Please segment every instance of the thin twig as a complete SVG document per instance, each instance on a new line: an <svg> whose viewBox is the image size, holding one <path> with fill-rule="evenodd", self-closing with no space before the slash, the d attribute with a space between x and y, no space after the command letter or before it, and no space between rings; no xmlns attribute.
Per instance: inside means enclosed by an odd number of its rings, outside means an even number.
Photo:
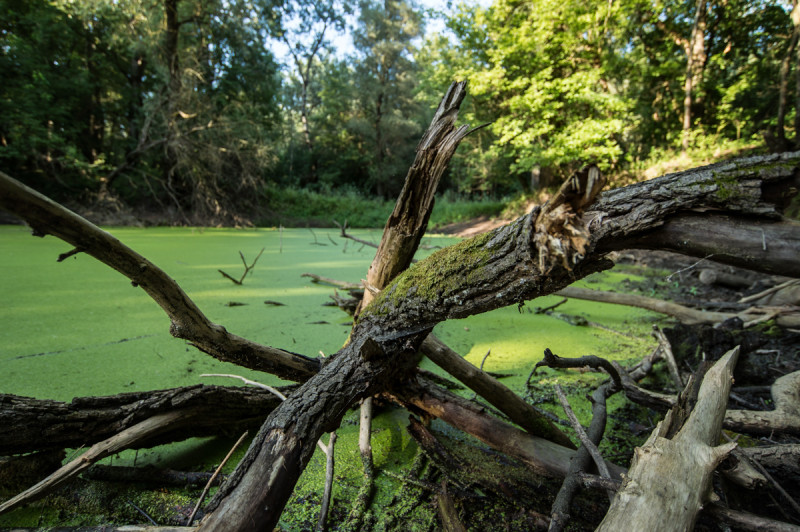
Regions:
<svg viewBox="0 0 800 532"><path fill-rule="evenodd" d="M248 435L246 430L235 443L233 446L216 469L211 477L206 484L194 508L187 521L187 526L191 526L195 516L214 481L220 473L222 469L235 451Z"/></svg>
<svg viewBox="0 0 800 532"><path fill-rule="evenodd" d="M672 277L678 274L680 274L686 271L691 270L698 266L700 264L714 256L714 254L710 254L705 257L684 268L681 269L674 272L665 278L667 281L671 281Z"/></svg>
<svg viewBox="0 0 800 532"><path fill-rule="evenodd" d="M554 304L547 307L541 308L537 308L535 312L535 314L543 314L558 307L567 302L568 302L568 298L564 298L559 302Z"/></svg>
<svg viewBox="0 0 800 532"><path fill-rule="evenodd" d="M158 523L153 519L143 510L138 506L130 500L127 500L128 503L142 515L151 522L154 526L158 526Z"/></svg>
<svg viewBox="0 0 800 532"><path fill-rule="evenodd" d="M266 390L280 398L282 401L286 400L286 396L276 389L268 385L251 380L239 375L231 374L201 374L200 377L223 377L240 379L242 381L246 384L258 387L262 389Z"/></svg>
<svg viewBox="0 0 800 532"><path fill-rule="evenodd" d="M303 273L300 277L307 277L311 278L313 283L323 283L327 284L347 290L360 289L364 286L360 283L352 283L338 280L310 273Z"/></svg>
<svg viewBox="0 0 800 532"><path fill-rule="evenodd" d="M319 242L315 233L312 228L308 228L314 237L314 242L310 243L311 245L326 246L327 244Z"/></svg>
<svg viewBox="0 0 800 532"><path fill-rule="evenodd" d="M330 435L329 442L327 446L326 475L325 485L319 519L316 528L319 531L325 530L325 523L329 508L332 491L332 487L334 472L334 447L336 439L336 432L332 432Z"/></svg>
<svg viewBox="0 0 800 532"><path fill-rule="evenodd" d="M661 329L656 326L653 326L653 336L659 343L662 349L663 354L669 368L671 376L676 386L676 389L680 391L685 385L680 375L674 355L672 351L670 343Z"/></svg>
<svg viewBox="0 0 800 532"><path fill-rule="evenodd" d="M217 271L230 280L234 283L238 285L242 285L245 278L252 270L255 266L258 260L263 253L265 248L262 248L258 254L253 261L251 265L248 265L244 256L241 251L238 252L243 264L245 269L244 272L239 280L236 279L219 268Z"/></svg>
<svg viewBox="0 0 800 532"><path fill-rule="evenodd" d="M345 221L344 225L339 224L336 220L332 221L340 228L341 232L340 236L344 238L350 239L367 246L375 248L378 248L378 244L365 240L355 237L347 233L347 222Z"/></svg>
<svg viewBox="0 0 800 532"><path fill-rule="evenodd" d="M491 353L491 350L488 350L485 356L484 356L480 365L480 370L483 371L485 361L486 361L488 357Z"/></svg>
<svg viewBox="0 0 800 532"><path fill-rule="evenodd" d="M749 303L755 301L782 289L795 284L799 284L800 280L793 279L774 286L756 294L741 298L738 303Z"/></svg>

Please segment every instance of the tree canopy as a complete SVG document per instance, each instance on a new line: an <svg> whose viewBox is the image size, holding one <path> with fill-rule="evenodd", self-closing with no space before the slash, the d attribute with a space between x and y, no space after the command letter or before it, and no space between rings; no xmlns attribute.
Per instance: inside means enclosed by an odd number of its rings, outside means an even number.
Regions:
<svg viewBox="0 0 800 532"><path fill-rule="evenodd" d="M0 1L0 166L23 181L61 199L84 203L119 201L140 209L171 213L173 223L256 223L259 209L274 207L269 192L277 187L305 187L320 191L352 190L388 198L399 192L419 134L439 96L453 80L467 80L472 88L463 113L470 123L491 125L467 137L442 185L456 193L501 196L551 185L585 163L593 163L612 175L640 170L648 161L674 153L723 147L780 150L794 147L798 97L798 14L791 3L774 0L695 1L655 0L533 2L496 0L487 8L464 2L437 13L408 0L364 1L352 8L348 2L151 0L31 1Z"/></svg>

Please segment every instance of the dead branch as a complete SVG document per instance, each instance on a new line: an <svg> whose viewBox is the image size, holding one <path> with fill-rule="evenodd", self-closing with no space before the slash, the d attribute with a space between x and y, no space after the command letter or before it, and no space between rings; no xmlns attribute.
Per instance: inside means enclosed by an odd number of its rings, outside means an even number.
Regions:
<svg viewBox="0 0 800 532"><path fill-rule="evenodd" d="M203 472L179 471L171 469L160 469L153 467L140 467L118 466L95 464L82 474L82 478L101 481L116 482L132 482L163 486L193 487L200 488L211 482L212 486L218 486L227 475L220 475L212 479L213 472Z"/></svg>
<svg viewBox="0 0 800 532"><path fill-rule="evenodd" d="M73 460L45 479L28 489L0 505L0 514L5 513L43 497L88 468L93 464L101 459L133 446L142 441L146 440L185 419L185 411L179 410L153 416L127 429L104 441L94 445L85 453L77 459Z"/></svg>
<svg viewBox="0 0 800 532"><path fill-rule="evenodd" d="M421 378L417 378L392 391L392 397L403 404L413 405L428 414L439 418L458 429L468 433L495 449L518 459L527 465L538 474L550 477L562 477L566 475L569 462L576 452L572 449L559 445L516 428L488 414L484 408L434 385ZM623 470L611 462L606 464L613 476L618 476Z"/></svg>
<svg viewBox="0 0 800 532"><path fill-rule="evenodd" d="M380 246L373 242L361 239L347 233L347 220L345 220L344 225L340 224L335 220L333 220L334 224L338 226L341 232L340 236L344 238L350 239L354 241L373 248L377 248Z"/></svg>
<svg viewBox="0 0 800 532"><path fill-rule="evenodd" d="M797 222L769 215L769 219L759 220L740 218L734 214L684 212L668 217L662 225L625 242L609 243L613 249L654 249L669 250L696 257L709 257L716 262L759 271L796 278L800 277L800 267L797 260L797 250L800 245L800 226ZM730 199L741 206L730 206L729 211L739 211L751 196L748 189L754 185L745 169L742 180L732 185L738 197ZM783 194L785 198L775 199L781 203L791 197L791 187L798 189L800 184L796 175L792 182L763 191L763 196ZM732 161L707 167L710 176L718 168L729 171ZM719 190L723 185L709 181L709 185ZM753 264L764 260L764 265L754 268ZM662 197L672 197L669 189ZM635 188L624 194L635 193Z"/></svg>
<svg viewBox="0 0 800 532"><path fill-rule="evenodd" d="M456 128L455 123L461 103L466 95L466 81L451 85L436 111L430 126L426 131L417 147L417 154L414 162L409 170L393 211L387 221L376 255L367 273L366 286L373 286L381 290L409 266L426 230L433 206L434 196L441 177L460 142L469 133L469 126L465 125ZM367 289L361 308L366 307L374 297Z"/></svg>
<svg viewBox="0 0 800 532"><path fill-rule="evenodd" d="M387 221L375 256L368 270L367 279L363 281L364 295L354 312L354 317L358 317L361 309L367 306L382 289L413 262L413 257L426 230L434 202L434 197L439 181L458 145L468 132L467 125L456 129L455 124L461 103L466 94L466 82L452 84L436 112L429 127L419 145L414 163L410 168L392 214ZM369 437L372 418L372 404L370 398L365 398L361 405L362 437ZM372 462L371 447L359 440L365 471L365 482L372 482L371 466ZM347 238L346 225L340 228L342 236ZM371 486L364 488L371 493Z"/></svg>
<svg viewBox="0 0 800 532"><path fill-rule="evenodd" d="M591 441L573 411L560 385L556 382L555 389L558 398L567 416L581 443L587 450L591 456L600 474L602 478L610 479L610 474L604 460L595 443Z"/></svg>
<svg viewBox="0 0 800 532"><path fill-rule="evenodd" d="M800 371L779 377L772 385L771 393L775 410L765 411L741 410L728 410L725 419L725 427L738 432L745 432L757 434L768 434L772 432L795 434L800 434Z"/></svg>
<svg viewBox="0 0 800 532"><path fill-rule="evenodd" d="M800 326L800 313L790 308L786 309L772 308L751 308L739 313L714 312L698 310L675 303L639 295L588 289L570 286L557 292L556 295L578 299L631 306L661 313L674 317L687 324L697 324L701 323L714 324L737 317L749 325L755 324L766 316L774 317L779 325L786 327L795 327Z"/></svg>
<svg viewBox="0 0 800 532"><path fill-rule="evenodd" d="M432 361L485 399L493 406L506 415L514 422L532 434L552 441L569 448L574 448L572 441L548 419L523 400L511 390L497 380L474 366L438 339L434 334L430 334L421 345L421 352Z"/></svg>
<svg viewBox="0 0 800 532"><path fill-rule="evenodd" d="M244 440L248 436L248 432L244 432L231 448L214 472L204 487L202 492L196 504L187 520L187 526L191 526L197 513L209 490L220 473L222 469L234 452Z"/></svg>
<svg viewBox="0 0 800 532"><path fill-rule="evenodd" d="M611 380L598 387L591 395L592 411L592 419L588 430L585 435L590 445L583 445L579 447L574 458L570 461L568 471L551 509L551 521L548 530L552 532L561 532L570 520L569 511L572 501L582 482L580 474L586 472L593 459L599 461L603 460L598 451L597 456L593 456L592 449L596 447L604 435L607 417L606 402L607 398L619 391L622 387L621 378L616 368L609 362L602 358L594 356L587 356L571 359L559 357L553 354L549 349L545 349L543 362L537 363L536 367L542 365L561 368L590 366L595 369L603 369L611 375ZM610 477L608 467L603 476Z"/></svg>
<svg viewBox="0 0 800 532"><path fill-rule="evenodd" d="M218 359L252 369L269 372L288 380L305 380L319 370L319 361L295 353L261 345L228 332L225 328L210 321L172 278L151 262L123 244L118 240L81 217L10 177L0 171L0 207L24 219L31 227L35 236L53 235L67 242L128 277L134 286L140 287L164 310L171 320L170 332L174 337L187 340L200 350Z"/></svg>
<svg viewBox="0 0 800 532"><path fill-rule="evenodd" d="M800 527L787 523L767 518L744 512L736 511L726 507L719 503L715 502L710 502L703 509L716 519L731 526L735 526L739 529L755 532L800 532Z"/></svg>
<svg viewBox="0 0 800 532"><path fill-rule="evenodd" d="M313 283L323 283L347 290L358 289L363 289L363 285L360 283L351 283L343 281L340 281L333 279L310 273L303 273L300 277L307 277L311 278Z"/></svg>
<svg viewBox="0 0 800 532"><path fill-rule="evenodd" d="M222 270L218 268L218 272L231 281L235 284L242 285L245 278L252 270L255 266L257 261L264 252L265 248L262 248L261 250L250 265L248 265L244 256L240 250L239 255L241 259L245 269L240 279L236 279Z"/></svg>
<svg viewBox="0 0 800 532"><path fill-rule="evenodd" d="M673 425L677 416L673 410L659 424L642 448L637 448L629 470L605 518L599 527L598 531L614 531L622 529L649 530L692 530L698 511L706 500L713 470L734 448L735 444L716 445L719 439L734 367L739 351L738 347L725 354L706 374L699 389L696 403L686 422L679 427ZM677 434L670 439L664 436L677 430Z"/></svg>
<svg viewBox="0 0 800 532"><path fill-rule="evenodd" d="M793 476L800 475L800 444L783 444L758 447L748 447L739 449L743 454L752 459L756 460L764 467L771 469L779 475L788 478Z"/></svg>
<svg viewBox="0 0 800 532"><path fill-rule="evenodd" d="M335 464L334 457L334 448L337 436L336 432L332 432L327 445L326 456L326 471L324 489L320 513L316 528L317 531L325 530L325 522L326 522L331 498Z"/></svg>
<svg viewBox="0 0 800 532"><path fill-rule="evenodd" d="M183 411L185 421L140 442L143 447L176 441L181 441L190 437L226 434L239 434L245 430L258 428L266 415L281 402L275 397L262 391L247 388L194 385L196 386L155 391L126 393L113 396L76 398L70 403L0 394L0 419L3 425L15 429L0 431L0 455L5 455L52 449L77 448L104 440L145 420L151 416L169 413L179 409ZM291 388L283 387L283 393L289 394Z"/></svg>
<svg viewBox="0 0 800 532"><path fill-rule="evenodd" d="M725 415L723 425L726 429L745 433L768 435L774 432L792 434L800 434L800 372L795 372L776 379L771 388L771 393L775 409L767 411L753 410L728 410ZM675 396L646 390L631 383L625 383L625 395L632 401L657 410L665 410L672 407L676 401Z"/></svg>
<svg viewBox="0 0 800 532"><path fill-rule="evenodd" d="M670 342L659 327L653 326L652 336L657 340L663 354L663 357L667 364L669 371L677 390L681 390L684 387L685 383L679 372L678 368Z"/></svg>

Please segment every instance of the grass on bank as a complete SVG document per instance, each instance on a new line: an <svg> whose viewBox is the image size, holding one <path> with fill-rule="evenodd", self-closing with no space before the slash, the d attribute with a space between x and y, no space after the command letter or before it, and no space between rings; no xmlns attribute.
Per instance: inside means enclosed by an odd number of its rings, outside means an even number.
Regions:
<svg viewBox="0 0 800 532"><path fill-rule="evenodd" d="M335 221L342 224L346 220L349 227L358 228L379 228L383 227L396 201L367 196L353 187L325 191L269 186L264 193L266 202L270 207L267 212L254 222L261 227L332 227ZM625 170L620 170L608 176L610 187L614 188L635 182L647 180L669 173L685 170L732 158L758 154L764 151L763 143L751 139L725 140L712 135L701 135L693 139L693 144L685 154L678 148L654 150L646 159L631 162ZM521 191L509 197L483 198L474 198L447 191L437 196L435 205L429 224L432 229L481 217L513 219L529 211L531 203L543 203L557 187L552 190L543 190L532 193Z"/></svg>
<svg viewBox="0 0 800 532"><path fill-rule="evenodd" d="M395 200L387 200L366 196L354 189L335 190L328 192L318 192L305 189L271 187L265 191L267 202L273 208L256 221L256 225L262 227L270 227L282 225L286 227L329 227L334 226L334 221L343 224L346 220L349 227L358 228L382 228L395 205ZM434 210L429 223L430 228L481 217L498 217L505 207L507 201L497 200L475 200L459 198L452 194L445 194L437 197Z"/></svg>

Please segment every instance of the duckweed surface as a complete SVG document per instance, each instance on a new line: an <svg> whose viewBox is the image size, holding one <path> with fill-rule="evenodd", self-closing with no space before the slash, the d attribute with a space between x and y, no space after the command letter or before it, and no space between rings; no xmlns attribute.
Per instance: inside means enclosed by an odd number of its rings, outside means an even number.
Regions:
<svg viewBox="0 0 800 532"><path fill-rule="evenodd" d="M162 310L140 289L132 287L126 278L83 253L57 264L56 258L71 246L53 237L34 238L24 226L0 226L0 290L4 304L0 309L0 392L67 401L77 396L104 395L205 383L239 385L239 381L200 376L205 373L232 373L272 385L283 384L278 378L216 361L168 334L169 322ZM336 230L274 229L113 228L110 232L170 274L211 320L246 338L312 356L336 352L348 337L350 318L335 307L323 306L334 289L300 277L304 271L355 283L364 277L375 249L339 238ZM597 355L620 361L639 359L650 349L649 329L659 315L633 308L570 300L546 314L535 311L560 303L561 297L548 296L529 302L520 310L516 306L438 325L435 333L472 363L503 376L502 383L563 416L550 400L552 384L557 381L573 392L575 412L588 423L590 406L581 396L603 379L597 375L542 369L527 389L526 378L546 347L562 356ZM105 494L81 480L32 507L0 517L0 526L83 525L144 522L142 516L126 502L136 501L152 510L160 524L180 524L200 490L145 489L132 496L128 488L109 485ZM375 420L372 442L377 473L372 523L375 529L395 529L381 514L382 509L390 503L418 449L406 430L408 412L384 406ZM189 470L212 470L230 448L233 440L204 438L137 452L128 451L104 461L118 465L153 465ZM331 514L333 521L345 519L362 483L356 411L349 413L338 431L336 483ZM324 456L317 450L303 476L280 523L285 530L309 529L316 523L324 476ZM611 290L631 274L616 268L581 281L580 286ZM241 287L220 276L219 268L238 278L243 271L239 250L250 262L263 247L264 253ZM416 507L414 523L406 523L402 529L427 528L434 518L434 506ZM446 247L459 239L431 234L422 244ZM354 231L358 237L378 242L381 231ZM444 375L435 365L424 359L421 366ZM264 301L279 301L283 306L269 305ZM236 459L225 467L230 473ZM243 455L246 444L234 456Z"/></svg>

